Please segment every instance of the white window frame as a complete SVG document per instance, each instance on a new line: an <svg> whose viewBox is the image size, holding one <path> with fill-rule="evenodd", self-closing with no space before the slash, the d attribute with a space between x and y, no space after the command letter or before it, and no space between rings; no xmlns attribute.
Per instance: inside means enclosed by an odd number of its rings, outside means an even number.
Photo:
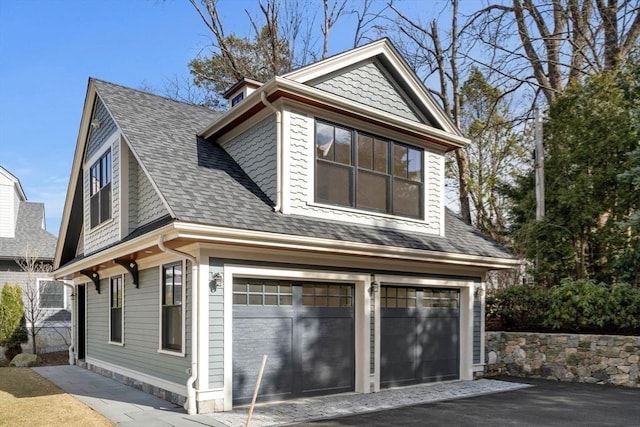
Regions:
<svg viewBox="0 0 640 427"><path fill-rule="evenodd" d="M114 221L115 214L113 210L114 202L114 183L115 179L114 172L114 145L120 142L120 135L116 130L106 141L84 164L84 172L87 182L86 181L87 188L86 189L88 196L86 208L89 214L88 224L85 224L86 229L93 232L106 226ZM111 180L111 217L91 228L90 208L91 198L91 169L94 164L106 154L107 150L111 152L110 172Z"/></svg>
<svg viewBox="0 0 640 427"><path fill-rule="evenodd" d="M158 353L181 357L186 357L186 295L187 291L186 284L186 260L176 260L174 261L166 262L158 266L159 278L158 290L159 288L158 301L159 324L158 333ZM182 307L181 314L181 331L182 335L181 350L179 351L163 348L162 336L163 332L163 315L162 310L163 306L164 278L163 271L164 267L178 263L181 265L182 273L182 284L181 303Z"/></svg>
<svg viewBox="0 0 640 427"><path fill-rule="evenodd" d="M37 285L37 300L38 308L44 310L67 310L68 305L66 287L63 283L52 279L44 278L38 278L36 283ZM63 290L63 307L42 307L40 297L40 290L41 284L47 282L55 282L62 286Z"/></svg>
<svg viewBox="0 0 640 427"><path fill-rule="evenodd" d="M108 315L108 322L109 326L108 335L108 343L113 345L120 346L124 346L125 338L125 318L124 314L125 312L124 308L125 304L125 278L124 274L109 276L109 286ZM111 313L112 287L111 279L120 277L122 285L121 320L121 341L112 341L111 336L112 317Z"/></svg>

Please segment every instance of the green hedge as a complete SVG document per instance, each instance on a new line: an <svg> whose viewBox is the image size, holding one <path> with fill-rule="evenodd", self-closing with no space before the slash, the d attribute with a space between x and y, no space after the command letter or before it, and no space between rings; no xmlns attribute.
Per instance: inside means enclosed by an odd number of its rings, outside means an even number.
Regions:
<svg viewBox="0 0 640 427"><path fill-rule="evenodd" d="M509 287L487 297L487 329L494 329L527 331L640 335L640 289L624 284L607 285L602 283L597 284L589 280L577 280L565 279L558 285L549 288L539 285L529 285Z"/></svg>

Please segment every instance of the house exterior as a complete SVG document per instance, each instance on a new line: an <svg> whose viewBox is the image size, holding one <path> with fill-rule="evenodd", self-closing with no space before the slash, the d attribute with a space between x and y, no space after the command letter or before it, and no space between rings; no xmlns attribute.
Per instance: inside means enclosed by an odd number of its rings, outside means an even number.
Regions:
<svg viewBox="0 0 640 427"><path fill-rule="evenodd" d="M474 372L483 371L483 280L488 270L515 267L519 262L511 254L464 223L444 206L444 154L467 143L388 40L384 39L264 82L243 82L226 94L234 105L223 114L91 78L89 82L55 259L57 278L72 280L76 288L74 349L78 364L184 405L190 413L228 410L250 400L263 355L268 356L258 400L278 399L353 391L367 394L384 388L431 381L473 378Z"/></svg>
<svg viewBox="0 0 640 427"><path fill-rule="evenodd" d="M37 349L41 352L53 351L66 349L71 338L71 329L70 290L65 288L64 284L54 281L52 275L41 271L25 271L17 261L29 259L37 263L42 263L52 266L57 238L46 230L44 203L28 202L19 179L0 165L0 289L6 284L21 285L25 307L31 314L26 319L34 321L39 331L37 335ZM24 350L33 345L31 341L24 346Z"/></svg>

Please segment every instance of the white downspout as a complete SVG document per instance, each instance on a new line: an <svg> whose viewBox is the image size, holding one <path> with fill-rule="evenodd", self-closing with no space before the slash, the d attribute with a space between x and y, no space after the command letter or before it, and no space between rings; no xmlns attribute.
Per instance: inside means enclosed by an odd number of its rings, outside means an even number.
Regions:
<svg viewBox="0 0 640 427"><path fill-rule="evenodd" d="M276 204L273 208L275 212L281 211L282 207L282 156L282 124L281 111L268 101L264 92L261 92L261 100L263 104L273 110L276 115L276 157Z"/></svg>
<svg viewBox="0 0 640 427"><path fill-rule="evenodd" d="M69 365L75 365L75 358L74 354L75 348L74 344L75 334L75 321L77 316L74 315L76 311L75 302L75 298L77 298L76 295L73 299L71 314L72 314L71 321L71 343L68 349L68 359ZM72 296L74 295L76 289L74 285L66 283L67 282L59 281L66 287L71 288Z"/></svg>
<svg viewBox="0 0 640 427"><path fill-rule="evenodd" d="M186 383L187 393L187 397L186 408L189 415L197 414L195 390L193 386L197 378L198 357L198 336L199 324L198 301L199 285L198 274L199 268L197 259L193 256L187 253L169 248L163 245L163 236L159 236L158 241L158 247L164 252L171 253L189 259L192 264L192 326L191 330L192 334L192 349L190 375Z"/></svg>

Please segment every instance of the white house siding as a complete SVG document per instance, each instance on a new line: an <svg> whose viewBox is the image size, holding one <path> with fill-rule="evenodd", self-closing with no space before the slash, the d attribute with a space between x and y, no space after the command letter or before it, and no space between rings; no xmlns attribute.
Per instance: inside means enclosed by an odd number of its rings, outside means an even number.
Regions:
<svg viewBox="0 0 640 427"><path fill-rule="evenodd" d="M427 218L423 221L407 219L388 215L378 215L353 209L343 209L326 206L321 206L314 203L314 144L313 140L314 118L293 112L288 111L290 124L289 141L290 148L289 157L290 165L288 169L290 213L330 220L349 222L368 225L434 234L440 234L442 219L442 203L443 181L441 176L444 172L444 156L439 154L425 151L425 159L426 177L424 198L426 202L425 213Z"/></svg>
<svg viewBox="0 0 640 427"><path fill-rule="evenodd" d="M406 97L374 63L369 62L316 84L313 86L328 92L404 118L422 123L407 101Z"/></svg>
<svg viewBox="0 0 640 427"><path fill-rule="evenodd" d="M45 322L37 335L39 353L44 353L66 349L70 340L70 329L71 323L65 320L50 322L46 322L46 318L59 312L62 309L43 309L40 318L37 323L41 322ZM16 262L11 261L0 264L0 293L5 284L14 285L19 285L22 290L23 303L26 309L28 309L29 303L27 292L29 287L34 287L30 290L37 293L37 279L52 279L46 274L36 274L32 277L30 282L29 274L22 271ZM70 288L65 288L66 297L65 300L66 305L64 310L71 312L71 302L70 298L71 292ZM31 336L29 336L29 342L22 345L24 352L31 352L32 347ZM64 335L68 342L65 341L61 335Z"/></svg>
<svg viewBox="0 0 640 427"><path fill-rule="evenodd" d="M247 174L262 190L274 203L277 197L276 192L276 123L274 115L270 115L259 123L224 144L223 147Z"/></svg>
<svg viewBox="0 0 640 427"><path fill-rule="evenodd" d="M89 177L91 162L97 154L106 151L105 144L109 141L114 141L112 137L117 130L115 124L101 102L98 99L93 118L100 121L100 127L92 130L89 138L83 171L84 237L84 254L90 254L120 239L120 234L120 159L120 142L118 138L111 146L112 178L111 186L112 200L112 218L92 229L90 219L90 194Z"/></svg>
<svg viewBox="0 0 640 427"><path fill-rule="evenodd" d="M425 151L426 158L425 165L425 183L426 201L425 212L429 222L435 232L440 232L444 235L444 200L444 177L445 159L443 154Z"/></svg>
<svg viewBox="0 0 640 427"><path fill-rule="evenodd" d="M185 315L186 327L186 357L159 353L160 307L160 277L159 266L139 271L140 287L136 288L132 283L132 277L125 273L124 294L124 315L123 334L124 346L109 344L109 277L101 277L101 294L97 293L92 283L87 284L88 301L87 306L86 355L88 361L98 366L105 367L105 363L120 366L128 370L155 377L179 385L184 385L188 378L186 370L190 365L189 353L191 344L190 334L191 328L187 319L190 319L190 268L186 269L187 311Z"/></svg>
<svg viewBox="0 0 640 427"><path fill-rule="evenodd" d="M224 287L213 293L209 293L209 362L209 389L224 388L224 336L223 332L224 324L224 295L225 289ZM222 263L214 258L209 258L209 268L210 274L223 273L223 268Z"/></svg>
<svg viewBox="0 0 640 427"><path fill-rule="evenodd" d="M12 189L8 184L4 182L2 174L0 177L0 237L14 237L15 222L13 213L12 204L13 200Z"/></svg>
<svg viewBox="0 0 640 427"><path fill-rule="evenodd" d="M17 213L19 206L20 199L15 189L15 185L14 181L4 176L4 174L0 173L0 237L6 237L11 238L15 237L15 229L17 218Z"/></svg>

